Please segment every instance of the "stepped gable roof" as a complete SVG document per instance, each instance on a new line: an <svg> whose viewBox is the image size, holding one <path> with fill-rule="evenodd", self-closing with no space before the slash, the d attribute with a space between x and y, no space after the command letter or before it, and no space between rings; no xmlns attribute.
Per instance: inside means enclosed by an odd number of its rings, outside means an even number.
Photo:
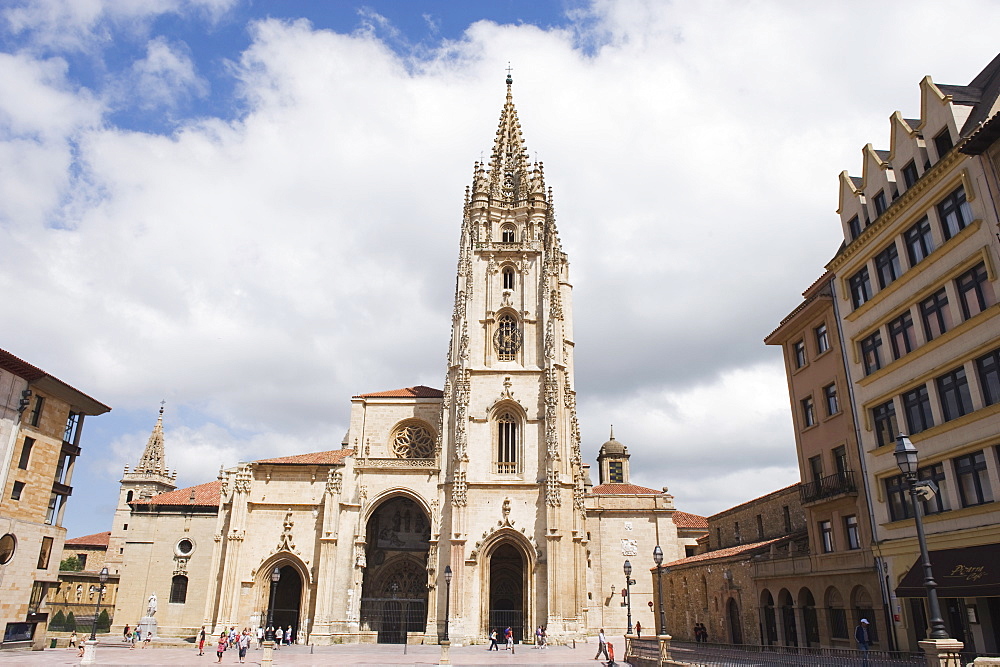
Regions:
<svg viewBox="0 0 1000 667"><path fill-rule="evenodd" d="M87 410L86 415L97 415L109 412L111 408L72 386L5 350L0 349L0 368L9 372L31 383L43 382L39 385L42 389L59 393L69 390L75 395L72 400L76 408Z"/></svg>
<svg viewBox="0 0 1000 667"><path fill-rule="evenodd" d="M941 92L952 97L952 103L956 104L969 106L977 103L981 100L983 91L981 89L969 86L942 84L936 84Z"/></svg>
<svg viewBox="0 0 1000 667"><path fill-rule="evenodd" d="M704 562L736 556L757 550L762 549L780 541L787 539L787 535L768 540L721 549L689 557L668 563L664 564L666 566L672 566L689 564L699 562ZM655 566L650 570L655 571Z"/></svg>
<svg viewBox="0 0 1000 667"><path fill-rule="evenodd" d="M365 393L353 397L356 398L378 398L382 397L395 398L443 398L443 391L422 385L417 386L380 392Z"/></svg>
<svg viewBox="0 0 1000 667"><path fill-rule="evenodd" d="M354 450L341 448L334 450L260 460L256 461L257 464L298 465L334 465L342 463L343 459L354 454Z"/></svg>
<svg viewBox="0 0 1000 667"><path fill-rule="evenodd" d="M591 495L660 495L664 492L645 487L626 483L608 483L592 487L590 491Z"/></svg>
<svg viewBox="0 0 1000 667"><path fill-rule="evenodd" d="M132 505L161 505L184 506L219 506L221 496L221 481L216 480L203 484L175 490L153 496L150 498L133 501Z"/></svg>
<svg viewBox="0 0 1000 667"><path fill-rule="evenodd" d="M856 188L860 190L863 186L864 182L862 177L853 176L849 176L852 183Z"/></svg>
<svg viewBox="0 0 1000 667"><path fill-rule="evenodd" d="M708 527L708 521L706 517L681 511L675 511L672 516L672 520L677 527L707 529Z"/></svg>
<svg viewBox="0 0 1000 667"><path fill-rule="evenodd" d="M64 542L66 546L71 546L82 547L86 546L99 547L107 547L109 543L111 531L106 531L100 533L79 537L68 539Z"/></svg>
<svg viewBox="0 0 1000 667"><path fill-rule="evenodd" d="M873 152L884 162L887 162L891 154L890 151L886 150L877 149Z"/></svg>

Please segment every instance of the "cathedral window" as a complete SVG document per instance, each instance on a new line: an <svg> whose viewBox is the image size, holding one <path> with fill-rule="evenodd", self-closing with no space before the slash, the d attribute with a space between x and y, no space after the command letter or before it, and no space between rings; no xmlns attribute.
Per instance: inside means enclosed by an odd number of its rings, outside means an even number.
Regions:
<svg viewBox="0 0 1000 667"><path fill-rule="evenodd" d="M391 449L396 458L415 459L434 458L434 437L426 426L417 421L408 421L397 426L393 433L391 440Z"/></svg>
<svg viewBox="0 0 1000 667"><path fill-rule="evenodd" d="M505 267L502 272L503 289L514 289L514 282L515 276L513 267Z"/></svg>
<svg viewBox="0 0 1000 667"><path fill-rule="evenodd" d="M186 597L188 584L188 580L187 576L181 575L175 575L172 580L170 592L169 603L184 604L186 601Z"/></svg>
<svg viewBox="0 0 1000 667"><path fill-rule="evenodd" d="M494 345L500 361L514 361L521 345L521 333L516 318L509 314L504 314L497 319L497 327L494 336Z"/></svg>
<svg viewBox="0 0 1000 667"><path fill-rule="evenodd" d="M516 243L516 231L514 225L504 225L501 229L501 237L503 243Z"/></svg>
<svg viewBox="0 0 1000 667"><path fill-rule="evenodd" d="M497 472L503 474L517 473L518 435L518 420L509 412L500 416L497 420L498 451L497 464Z"/></svg>
<svg viewBox="0 0 1000 667"><path fill-rule="evenodd" d="M611 461L609 464L609 482L614 483L624 483L623 461Z"/></svg>

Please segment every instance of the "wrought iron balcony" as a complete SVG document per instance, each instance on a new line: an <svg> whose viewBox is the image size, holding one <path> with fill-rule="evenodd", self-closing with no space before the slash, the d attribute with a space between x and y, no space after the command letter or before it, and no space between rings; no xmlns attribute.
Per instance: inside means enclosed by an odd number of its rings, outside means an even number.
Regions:
<svg viewBox="0 0 1000 667"><path fill-rule="evenodd" d="M857 489L854 478L854 471L849 470L823 477L811 482L800 485L800 495L802 503L809 503L847 493L855 493Z"/></svg>

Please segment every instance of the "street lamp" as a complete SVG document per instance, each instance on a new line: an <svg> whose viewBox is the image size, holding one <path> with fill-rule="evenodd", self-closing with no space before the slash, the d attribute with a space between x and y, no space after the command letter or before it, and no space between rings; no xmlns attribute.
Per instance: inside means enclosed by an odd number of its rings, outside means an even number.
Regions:
<svg viewBox="0 0 1000 667"><path fill-rule="evenodd" d="M665 616L662 592L661 567L663 560L663 552L660 546L656 545L653 551L653 556L654 562L657 568L657 582L659 607L660 625L658 634L665 634Z"/></svg>
<svg viewBox="0 0 1000 667"><path fill-rule="evenodd" d="M922 509L918 500L919 488L925 488L927 484L918 483L918 452L906 434L900 434L897 439L897 445L894 452L897 464L908 487L924 572L924 583L927 593L930 616L929 622L931 630L929 639L948 639L948 634L941 613L936 589L937 585L934 579L922 519Z"/></svg>
<svg viewBox="0 0 1000 667"><path fill-rule="evenodd" d="M92 641L96 641L96 626L100 609L100 605L102 600L106 582L107 582L109 575L109 570L105 565L99 573L100 587L98 591L98 599L95 609L95 613L90 640Z"/></svg>
<svg viewBox="0 0 1000 667"><path fill-rule="evenodd" d="M449 629L450 603L450 585L453 575L450 565L446 565L444 572L444 576L446 584L446 597L445 620L445 640L450 641Z"/></svg>
<svg viewBox="0 0 1000 667"><path fill-rule="evenodd" d="M626 560L623 567L624 573L626 577L626 592L628 627L627 634L631 635L633 631L631 612L631 606L630 585L635 581L631 579L632 567L630 561Z"/></svg>
<svg viewBox="0 0 1000 667"><path fill-rule="evenodd" d="M268 608L267 623L268 627L266 631L265 639L272 642L276 641L273 624L274 620L273 618L276 589L281 576L280 567L275 567L270 575L271 585L271 591Z"/></svg>

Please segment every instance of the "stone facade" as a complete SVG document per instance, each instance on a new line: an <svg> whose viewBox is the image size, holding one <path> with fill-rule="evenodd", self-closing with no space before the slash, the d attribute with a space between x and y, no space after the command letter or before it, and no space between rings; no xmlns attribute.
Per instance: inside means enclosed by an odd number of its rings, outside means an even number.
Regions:
<svg viewBox="0 0 1000 667"><path fill-rule="evenodd" d="M75 459L79 455L84 417L110 411L108 407L41 370L0 349L0 386L7 389L0 414L0 512L0 626L3 630L3 647L29 645L40 648L45 644L48 612L45 602L49 587L56 585L65 532L61 525L67 500L73 491L71 485Z"/></svg>
<svg viewBox="0 0 1000 667"><path fill-rule="evenodd" d="M119 625L141 613L153 591L159 596L159 632L189 637L198 629L264 625L272 612L274 625L292 626L301 638L315 643L439 641L447 608L452 642L484 642L490 628L511 626L517 639L533 639L534 627L545 626L552 642L584 637L604 624L624 630L624 614L600 599L629 552L649 554L657 543L670 558L683 556L704 533L703 518L675 511L670 494L629 484L627 464L616 478L593 488L582 460L573 369L572 288L541 163L529 163L508 81L507 94L490 163L476 164L463 208L452 331L443 391L421 386L353 397L350 427L340 449L244 463L221 471L215 483L176 491L164 464L162 424L159 420L138 468L124 475L108 561L120 558L121 584L115 617ZM166 602L167 591L177 591L181 576L187 589L184 602ZM178 547L185 538L195 547L182 564ZM634 594L646 600L650 593L644 581Z"/></svg>

